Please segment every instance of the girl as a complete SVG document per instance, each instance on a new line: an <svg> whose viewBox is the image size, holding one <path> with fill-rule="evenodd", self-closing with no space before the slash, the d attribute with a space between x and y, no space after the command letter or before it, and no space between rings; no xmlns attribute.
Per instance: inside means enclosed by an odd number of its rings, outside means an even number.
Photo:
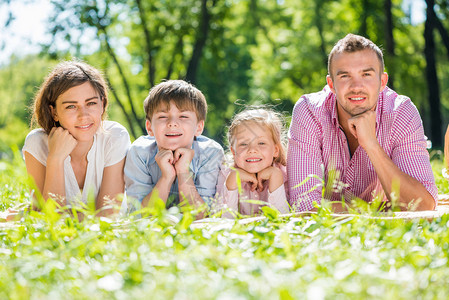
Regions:
<svg viewBox="0 0 449 300"><path fill-rule="evenodd" d="M227 137L233 160L232 168L223 167L219 176L217 188L217 193L220 205L226 205L228 211L223 214L224 217L232 217L237 212L244 215L252 215L257 214L263 205L255 204L245 200L256 200L264 202L284 213L289 211L286 195L286 159L284 143L284 126L280 115L276 112L264 109L247 109L234 116L228 131ZM239 192L237 174L240 178L241 184L241 195Z"/></svg>
<svg viewBox="0 0 449 300"><path fill-rule="evenodd" d="M32 125L37 123L41 128L32 130L26 138L23 150L27 171L33 178L44 199L51 197L62 206L73 204L78 200L86 202L88 195L93 195L96 200L96 209L102 209L105 205L105 200L115 200L117 195L124 192L124 178L123 169L127 150L130 144L130 140L127 130L118 123L110 121L104 121L108 102L107 87L105 81L99 71L91 66L79 61L67 61L59 64L46 78L34 100ZM111 213L111 209L104 210L99 213L103 215Z"/></svg>

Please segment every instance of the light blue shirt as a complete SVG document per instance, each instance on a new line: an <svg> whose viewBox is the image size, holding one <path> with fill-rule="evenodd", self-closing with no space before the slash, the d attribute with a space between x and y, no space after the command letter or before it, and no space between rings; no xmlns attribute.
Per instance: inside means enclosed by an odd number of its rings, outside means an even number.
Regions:
<svg viewBox="0 0 449 300"><path fill-rule="evenodd" d="M127 199L127 205L130 211L139 209L142 201L153 189L161 177L162 173L155 159L158 149L155 138L151 136L143 136L134 141L128 152L124 169ZM194 156L190 164L190 168L195 186L199 194L205 202L209 205L216 192L216 186L220 168L223 160L224 154L223 148L215 141L204 136L200 135L193 141L192 148L194 151ZM171 187L169 197L167 201L167 208L179 204L178 185L177 178ZM137 202L133 203L130 197L134 198Z"/></svg>

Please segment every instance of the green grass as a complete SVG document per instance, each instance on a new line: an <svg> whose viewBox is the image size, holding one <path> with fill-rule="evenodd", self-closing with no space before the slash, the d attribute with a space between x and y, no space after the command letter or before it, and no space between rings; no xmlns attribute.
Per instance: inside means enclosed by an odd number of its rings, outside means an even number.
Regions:
<svg viewBox="0 0 449 300"><path fill-rule="evenodd" d="M225 220L201 226L193 225L190 213L181 214L175 209L168 211L158 209L152 218L137 220L124 219L115 221L88 216L83 222L51 212L44 213L30 212L16 224L4 223L0 233L0 299L174 299L363 299L367 298L388 299L443 299L448 298L449 216L430 221L374 220L358 216L347 218L332 218L326 209L321 209L317 215L302 218L276 219L269 212L266 219L240 226L236 221ZM21 202L29 201L27 176L22 160L17 157L0 162L0 204L5 208ZM435 157L432 163L441 193L449 189L441 176L442 162Z"/></svg>

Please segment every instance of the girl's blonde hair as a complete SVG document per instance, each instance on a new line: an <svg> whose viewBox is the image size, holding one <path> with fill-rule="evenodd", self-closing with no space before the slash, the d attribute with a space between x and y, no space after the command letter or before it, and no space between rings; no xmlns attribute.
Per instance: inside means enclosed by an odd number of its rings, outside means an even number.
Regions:
<svg viewBox="0 0 449 300"><path fill-rule="evenodd" d="M279 155L274 160L274 162L286 166L286 148L287 142L285 123L281 114L270 109L262 108L248 108L235 115L232 119L230 127L228 128L227 137L229 148L232 148L235 142L235 136L237 128L242 125L251 122L260 124L268 128L271 133L274 142L279 148Z"/></svg>

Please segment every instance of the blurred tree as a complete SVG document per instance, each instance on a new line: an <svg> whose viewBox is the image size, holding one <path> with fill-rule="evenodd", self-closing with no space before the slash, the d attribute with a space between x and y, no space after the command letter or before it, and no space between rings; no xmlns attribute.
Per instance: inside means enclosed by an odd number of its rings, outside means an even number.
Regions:
<svg viewBox="0 0 449 300"><path fill-rule="evenodd" d="M0 154L9 150L11 145L22 145L27 132L29 131L29 126L31 115L31 106L34 96L48 71L48 65L56 63L49 60L33 55L22 58L11 57L9 65L0 69L0 101L2 109L0 111Z"/></svg>
<svg viewBox="0 0 449 300"><path fill-rule="evenodd" d="M446 47L449 55L449 37L445 29L434 10L435 0L426 0L427 8L424 36L425 40L425 47L424 51L427 65L426 68L426 76L428 88L428 98L430 106L430 113L432 117L431 128L431 134L432 141L435 147L442 147L443 145L441 125L442 127L442 121L440 107L441 107L440 90L436 64L436 58L434 30L438 30L442 39L443 43ZM447 1L443 1L442 5L447 4Z"/></svg>
<svg viewBox="0 0 449 300"><path fill-rule="evenodd" d="M111 88L111 97L114 102L109 111L111 117L125 124L134 138L145 132L145 118L142 103L150 88L165 79L188 79L204 92L210 108L205 133L221 141L226 124L235 111L242 109L247 103L272 104L289 116L293 105L301 95L323 89L327 72L327 55L336 41L350 32L364 35L383 48L391 85L399 93L410 96L421 112L427 132L431 122L435 122L433 104L428 100L425 67L423 24L413 24L402 0L319 0L315 1L297 0L188 0L184 1L168 0L52 0L55 8L48 27L53 36L53 41L44 47L42 52L46 57L59 58L79 57L104 70ZM443 53L443 47L435 46L435 56L439 60L436 69L441 89L443 113L449 115L449 71L447 67L447 51ZM436 0L436 28L440 34L434 40L435 45L449 45L447 34L449 12L447 0Z"/></svg>
<svg viewBox="0 0 449 300"><path fill-rule="evenodd" d="M386 44L385 51L385 62L389 67L391 71L389 75L389 80L388 85L394 90L394 84L395 62L395 42L393 33L394 27L393 21L392 6L392 0L384 0L384 7L386 19L385 26L385 46Z"/></svg>
<svg viewBox="0 0 449 300"><path fill-rule="evenodd" d="M149 88L164 79L181 78L197 85L198 70L212 30L218 30L220 21L215 18L227 9L224 1L212 0L190 0L181 2L173 0L160 1L145 1L137 0L133 1L115 0L94 1L54 0L55 10L50 23L55 42L61 37L73 44L80 44L74 37L89 30L93 30L100 43L100 50L108 54L102 56L104 60L102 64L106 71L112 91L114 97L124 115L131 133L135 137L146 132L145 127L145 116L140 108ZM48 45L47 50L52 50L52 45ZM142 82L143 75L146 81ZM144 94L140 89L146 90ZM216 26L212 29L212 23Z"/></svg>

